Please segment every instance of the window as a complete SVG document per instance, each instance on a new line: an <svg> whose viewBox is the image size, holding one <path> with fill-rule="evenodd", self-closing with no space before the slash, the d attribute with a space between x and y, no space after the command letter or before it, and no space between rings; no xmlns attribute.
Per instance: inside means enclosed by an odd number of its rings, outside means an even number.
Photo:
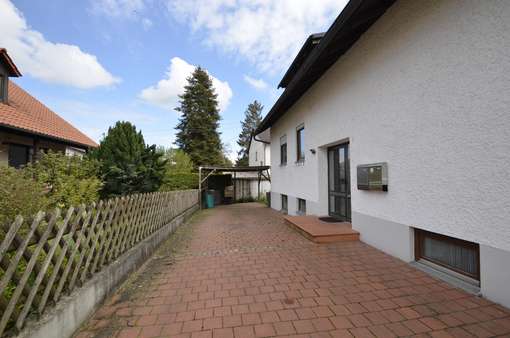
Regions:
<svg viewBox="0 0 510 338"><path fill-rule="evenodd" d="M297 134L297 162L303 162L305 159L305 152L304 147L305 149L304 140L304 126L302 125L297 128L296 136Z"/></svg>
<svg viewBox="0 0 510 338"><path fill-rule="evenodd" d="M0 74L0 102L5 102L7 101L5 97L4 97L6 93L5 87L6 87L5 83L5 79L6 77L2 74Z"/></svg>
<svg viewBox="0 0 510 338"><path fill-rule="evenodd" d="M285 135L280 138L280 165L286 165L287 163L287 144L286 137Z"/></svg>
<svg viewBox="0 0 510 338"><path fill-rule="evenodd" d="M479 245L475 243L470 242L418 229L415 229L415 259L418 260L422 259L436 264L476 280L480 280L479 253Z"/></svg>
<svg viewBox="0 0 510 338"><path fill-rule="evenodd" d="M281 211L287 213L288 209L288 199L287 195L281 194Z"/></svg>
<svg viewBox="0 0 510 338"><path fill-rule="evenodd" d="M258 161L258 152L255 152L255 161Z"/></svg>
<svg viewBox="0 0 510 338"><path fill-rule="evenodd" d="M31 148L27 146L14 144L9 144L8 156L8 160L9 166L13 167L18 168L25 165L31 161Z"/></svg>
<svg viewBox="0 0 510 338"><path fill-rule="evenodd" d="M306 200L299 198L297 199L298 205L298 214L305 215L306 213Z"/></svg>

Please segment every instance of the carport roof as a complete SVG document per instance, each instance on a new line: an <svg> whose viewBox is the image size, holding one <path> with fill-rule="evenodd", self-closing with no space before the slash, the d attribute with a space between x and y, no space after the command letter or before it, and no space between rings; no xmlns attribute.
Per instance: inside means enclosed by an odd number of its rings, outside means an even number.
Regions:
<svg viewBox="0 0 510 338"><path fill-rule="evenodd" d="M213 170L225 172L246 172L261 171L270 169L270 166L255 166L235 167L231 167L211 166L200 166L199 168L207 170Z"/></svg>

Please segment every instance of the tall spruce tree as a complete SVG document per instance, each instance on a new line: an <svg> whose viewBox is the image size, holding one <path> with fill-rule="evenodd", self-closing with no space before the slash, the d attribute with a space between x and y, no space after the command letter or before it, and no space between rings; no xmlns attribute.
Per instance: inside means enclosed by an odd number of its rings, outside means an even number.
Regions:
<svg viewBox="0 0 510 338"><path fill-rule="evenodd" d="M114 126L109 128L106 136L102 139L98 148L92 152L91 156L100 161L100 172L104 182L102 193L103 197L142 192L150 192L158 190L163 180L166 162L162 157L163 153L157 151L155 145L151 146L146 145L141 131L137 131L136 127L128 122L119 121Z"/></svg>
<svg viewBox="0 0 510 338"><path fill-rule="evenodd" d="M240 134L237 143L241 148L238 152L238 158L236 162L236 166L246 166L249 164L248 153L248 148L250 144L252 133L257 129L263 119L261 114L263 107L256 99L254 102L249 104L245 112L245 116L244 121L241 122L242 130Z"/></svg>
<svg viewBox="0 0 510 338"><path fill-rule="evenodd" d="M189 155L192 161L196 165L220 165L224 164L220 134L218 130L220 118L217 97L211 79L205 70L198 66L187 80L188 82L185 88L184 94L180 95L180 107L174 108L182 114L177 125L176 144L179 148Z"/></svg>

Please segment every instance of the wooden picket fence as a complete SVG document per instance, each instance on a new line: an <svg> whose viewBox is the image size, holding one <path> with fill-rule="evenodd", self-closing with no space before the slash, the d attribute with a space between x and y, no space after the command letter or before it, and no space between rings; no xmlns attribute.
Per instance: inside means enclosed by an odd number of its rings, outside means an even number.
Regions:
<svg viewBox="0 0 510 338"><path fill-rule="evenodd" d="M10 226L6 226L0 240L0 335L18 332L22 329L28 316L39 316L49 307L57 304L63 294L69 294L118 257L138 243L169 223L176 217L198 204L198 190L193 190L181 191L147 193L112 199L61 211L57 209L52 212L46 213L41 211L28 221L19 215Z"/></svg>

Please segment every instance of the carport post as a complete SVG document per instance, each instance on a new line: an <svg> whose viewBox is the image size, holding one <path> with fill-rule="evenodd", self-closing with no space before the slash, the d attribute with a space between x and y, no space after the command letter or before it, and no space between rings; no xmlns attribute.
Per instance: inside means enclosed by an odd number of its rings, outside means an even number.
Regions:
<svg viewBox="0 0 510 338"><path fill-rule="evenodd" d="M199 166L199 190L198 195L199 201L199 205L200 211L202 208L202 200L201 195L202 179L201 180L202 172L202 168L203 167Z"/></svg>
<svg viewBox="0 0 510 338"><path fill-rule="evenodd" d="M259 169L258 174L258 192L257 199L260 199L260 192L261 176L261 172Z"/></svg>

